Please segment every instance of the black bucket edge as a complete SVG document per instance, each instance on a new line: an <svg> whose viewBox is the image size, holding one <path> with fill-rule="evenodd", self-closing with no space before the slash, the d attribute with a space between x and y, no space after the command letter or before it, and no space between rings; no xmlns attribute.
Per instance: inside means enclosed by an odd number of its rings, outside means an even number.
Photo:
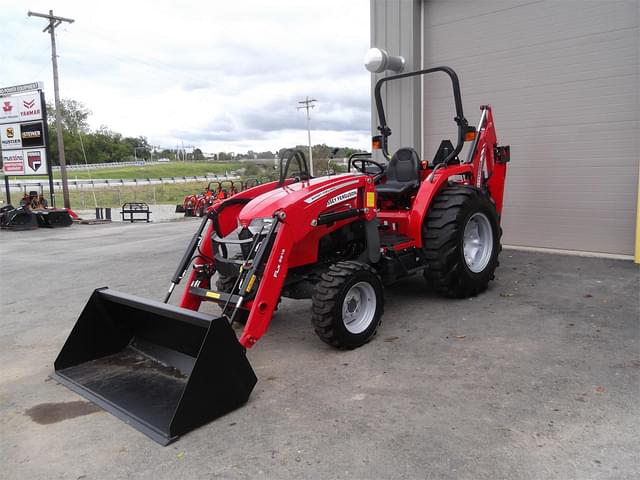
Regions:
<svg viewBox="0 0 640 480"><path fill-rule="evenodd" d="M178 439L179 435L171 436L167 436L160 430L148 424L134 415L91 391L64 376L64 375L55 371L50 373L49 377L72 391L88 400L119 419L147 436L162 446L166 446Z"/></svg>

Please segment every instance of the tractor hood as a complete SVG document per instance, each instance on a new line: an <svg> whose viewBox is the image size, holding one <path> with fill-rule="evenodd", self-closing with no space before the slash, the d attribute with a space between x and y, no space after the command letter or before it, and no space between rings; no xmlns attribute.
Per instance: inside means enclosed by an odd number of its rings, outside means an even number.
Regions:
<svg viewBox="0 0 640 480"><path fill-rule="evenodd" d="M331 194L345 187L357 188L362 174L347 173L332 176L315 178L308 181L297 182L265 193L258 196L248 203L239 214L239 222L241 226L248 226L255 218L271 218L276 211L285 210L293 204L310 205L318 201L331 199Z"/></svg>

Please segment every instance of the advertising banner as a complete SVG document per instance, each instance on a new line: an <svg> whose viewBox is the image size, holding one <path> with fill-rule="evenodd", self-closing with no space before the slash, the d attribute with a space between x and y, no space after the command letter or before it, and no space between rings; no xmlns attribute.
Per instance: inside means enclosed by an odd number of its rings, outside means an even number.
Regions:
<svg viewBox="0 0 640 480"><path fill-rule="evenodd" d="M19 100L20 118L20 122L39 120L43 119L42 108L40 100L40 96L38 92L32 92L34 93L17 96Z"/></svg>
<svg viewBox="0 0 640 480"><path fill-rule="evenodd" d="M43 82L33 82L31 83L23 84L0 88L0 96L11 95L19 93L24 92L35 90L43 90L44 86Z"/></svg>
<svg viewBox="0 0 640 480"><path fill-rule="evenodd" d="M44 148L38 148L36 149L27 149L23 150L24 168L25 175L32 175L45 174L47 173L46 156L46 152Z"/></svg>
<svg viewBox="0 0 640 480"><path fill-rule="evenodd" d="M9 98L0 98L0 123L11 123L15 122L20 121L19 104L18 97L13 97Z"/></svg>
<svg viewBox="0 0 640 480"><path fill-rule="evenodd" d="M22 141L20 123L12 123L8 124L0 125L0 147L2 150L21 149L22 147Z"/></svg>
<svg viewBox="0 0 640 480"><path fill-rule="evenodd" d="M3 170L4 175L25 175L24 162L24 155L22 150L13 150L5 151L3 150L2 154Z"/></svg>
<svg viewBox="0 0 640 480"><path fill-rule="evenodd" d="M38 120L42 119L43 115L39 92L33 92L33 93L14 96L12 97L4 97L0 98L0 124Z"/></svg>
<svg viewBox="0 0 640 480"><path fill-rule="evenodd" d="M22 146L23 148L40 147L44 147L45 145L44 127L42 121L38 122L20 124L20 134Z"/></svg>
<svg viewBox="0 0 640 480"><path fill-rule="evenodd" d="M42 109L40 92L25 93L9 97L0 97L0 148L2 152L2 168L5 175L19 176L28 175L48 175L45 137L44 113Z"/></svg>

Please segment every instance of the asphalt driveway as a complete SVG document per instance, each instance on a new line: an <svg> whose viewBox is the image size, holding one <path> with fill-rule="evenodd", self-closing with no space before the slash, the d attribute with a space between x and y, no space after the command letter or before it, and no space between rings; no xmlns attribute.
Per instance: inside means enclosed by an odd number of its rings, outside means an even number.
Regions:
<svg viewBox="0 0 640 480"><path fill-rule="evenodd" d="M3 465L0 477L9 479L232 478L322 478L567 479L640 478L640 382L639 269L632 262L503 250L496 280L484 295L454 302L428 292L421 278L409 279L387 289L384 321L375 340L357 351L335 351L318 340L310 324L310 301L284 300L266 336L248 353L259 379L248 405L181 438L177 443L163 448L130 427L47 378L55 358L93 288L104 286L159 300L198 220L165 223L76 226L65 229L0 233L1 270L0 367L0 454Z"/></svg>

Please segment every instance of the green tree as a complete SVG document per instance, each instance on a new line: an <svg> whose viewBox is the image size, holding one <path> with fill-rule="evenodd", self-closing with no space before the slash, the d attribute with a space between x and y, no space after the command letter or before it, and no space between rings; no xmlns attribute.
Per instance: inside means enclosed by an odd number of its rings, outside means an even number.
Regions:
<svg viewBox="0 0 640 480"><path fill-rule="evenodd" d="M92 113L83 102L70 99L61 99L60 104L61 121L63 129L70 132L77 132L88 133L89 129L88 118ZM56 110L52 101L46 104L48 124L55 128L56 114Z"/></svg>
<svg viewBox="0 0 640 480"><path fill-rule="evenodd" d="M194 148L193 153L193 159L196 160L204 160L205 158L203 153L201 149L199 148Z"/></svg>

